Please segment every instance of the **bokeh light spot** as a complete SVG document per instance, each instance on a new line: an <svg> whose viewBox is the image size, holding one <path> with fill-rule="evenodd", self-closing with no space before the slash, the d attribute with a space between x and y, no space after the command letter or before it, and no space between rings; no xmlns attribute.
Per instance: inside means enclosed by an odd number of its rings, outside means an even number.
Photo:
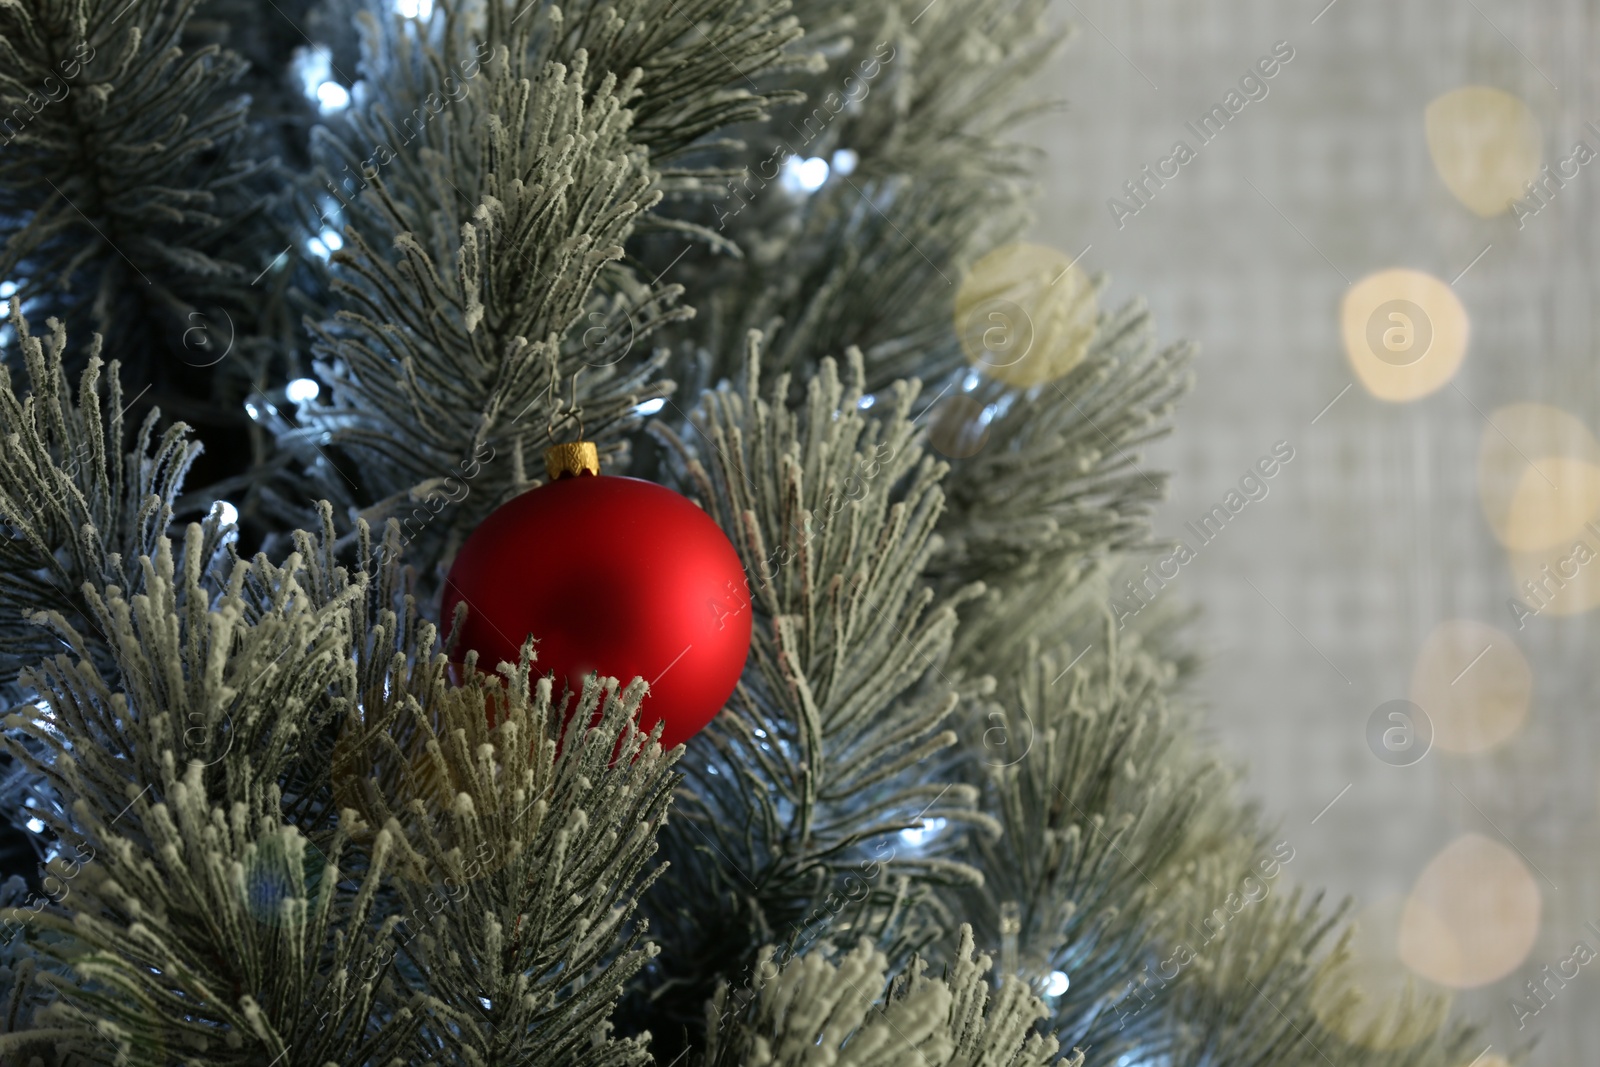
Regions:
<svg viewBox="0 0 1600 1067"><path fill-rule="evenodd" d="M1540 927L1542 898L1531 874L1516 852L1480 834L1466 833L1441 850L1421 872L1405 904L1397 943L1400 957L1414 972L1441 985L1459 989L1479 987L1505 977L1524 962L1532 948Z"/></svg>
<svg viewBox="0 0 1600 1067"><path fill-rule="evenodd" d="M1520 403L1493 410L1482 434L1478 460L1478 484L1481 507L1495 536L1505 547L1516 552L1539 552L1554 548L1568 548L1600 507L1600 443L1582 421L1560 408L1538 403Z"/></svg>
<svg viewBox="0 0 1600 1067"><path fill-rule="evenodd" d="M325 113L340 110L346 107L350 104L351 97L349 91L342 85L337 82L329 80L323 82L315 88L315 94L319 104L319 110Z"/></svg>
<svg viewBox="0 0 1600 1067"><path fill-rule="evenodd" d="M292 403L308 403L315 400L320 395L320 384L314 379L302 377L291 380L287 385L285 391L286 398Z"/></svg>
<svg viewBox="0 0 1600 1067"><path fill-rule="evenodd" d="M1505 546L1518 551L1535 551L1568 544L1600 507L1600 466L1565 457L1546 457L1526 466L1513 492L1503 534Z"/></svg>
<svg viewBox="0 0 1600 1067"><path fill-rule="evenodd" d="M1521 628L1526 626L1528 618L1539 615L1566 616L1588 612L1600 604L1600 524L1590 523L1577 537L1540 552L1523 553L1511 552L1508 556L1518 599L1524 608L1512 610Z"/></svg>
<svg viewBox="0 0 1600 1067"><path fill-rule="evenodd" d="M1565 555L1600 508L1600 444L1576 416L1544 403L1516 403L1490 412L1490 426L1483 427L1482 445L1478 446L1478 500L1495 538L1513 552ZM1543 560L1526 560L1536 572Z"/></svg>
<svg viewBox="0 0 1600 1067"><path fill-rule="evenodd" d="M1527 718L1532 696L1532 672L1526 659L1510 635L1476 620L1458 619L1439 623L1425 640L1414 665L1410 691L1411 700L1424 709L1433 724L1435 744L1444 751L1462 754L1482 752L1497 746L1515 734Z"/></svg>
<svg viewBox="0 0 1600 1067"><path fill-rule="evenodd" d="M1425 108L1425 134L1430 155L1444 184L1461 203L1480 217L1492 217L1509 211L1511 201L1523 197L1525 184L1538 176L1542 163L1540 124L1526 104L1511 93L1487 86L1468 86L1443 94Z"/></svg>
<svg viewBox="0 0 1600 1067"><path fill-rule="evenodd" d="M1061 378L1081 362L1096 331L1098 312L1096 283L1063 252L1043 246L1018 242L997 248L976 261L962 280L955 297L954 326L968 360L989 377L1023 389Z"/></svg>
<svg viewBox="0 0 1600 1067"><path fill-rule="evenodd" d="M828 161L819 157L801 158L791 156L784 161L779 180L781 187L792 194L800 195L812 193L821 188L826 182L831 172Z"/></svg>
<svg viewBox="0 0 1600 1067"><path fill-rule="evenodd" d="M1359 280L1346 292L1341 309L1341 328L1347 355L1360 382L1374 397L1399 402L1419 399L1442 387L1455 375L1466 353L1470 330L1468 315L1452 289L1439 279L1420 271L1398 268L1377 272Z"/></svg>

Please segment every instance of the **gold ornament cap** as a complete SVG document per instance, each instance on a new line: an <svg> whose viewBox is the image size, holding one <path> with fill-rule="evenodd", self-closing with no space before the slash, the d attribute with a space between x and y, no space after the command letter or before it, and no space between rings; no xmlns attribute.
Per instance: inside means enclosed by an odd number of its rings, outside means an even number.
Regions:
<svg viewBox="0 0 1600 1067"><path fill-rule="evenodd" d="M545 455L547 475L551 481L583 475L598 475L600 469L597 446L593 442L580 441L554 445L546 450Z"/></svg>

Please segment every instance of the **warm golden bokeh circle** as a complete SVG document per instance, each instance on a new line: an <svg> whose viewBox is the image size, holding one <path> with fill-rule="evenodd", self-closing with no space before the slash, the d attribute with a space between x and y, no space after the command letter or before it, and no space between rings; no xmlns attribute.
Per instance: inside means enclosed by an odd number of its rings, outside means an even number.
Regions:
<svg viewBox="0 0 1600 1067"><path fill-rule="evenodd" d="M1542 898L1535 880L1518 854L1498 842L1478 834L1466 833L1441 850L1419 874L1402 912L1398 943L1400 958L1414 972L1441 985L1458 989L1478 988L1507 976L1527 959L1540 929Z"/></svg>
<svg viewBox="0 0 1600 1067"><path fill-rule="evenodd" d="M1450 285L1422 271L1394 268L1368 275L1350 286L1341 305L1341 330L1348 358L1359 381L1376 398L1397 402L1419 399L1442 387L1454 376L1466 354L1470 331L1468 315Z"/></svg>
<svg viewBox="0 0 1600 1067"><path fill-rule="evenodd" d="M1509 634L1476 620L1458 619L1439 623L1425 640L1414 664L1410 687L1410 699L1425 710L1433 726L1435 744L1443 751L1465 754L1487 751L1509 739L1525 722L1532 701L1532 674L1529 664Z"/></svg>
<svg viewBox="0 0 1600 1067"><path fill-rule="evenodd" d="M1064 253L1042 245L1015 243L999 247L977 260L962 280L955 296L954 326L968 360L987 375L1009 385L1025 388L1061 378L1081 362L1096 331L1098 314L1096 285L1093 280Z"/></svg>
<svg viewBox="0 0 1600 1067"><path fill-rule="evenodd" d="M1372 902L1351 921L1348 955L1341 965L1326 973L1313 992L1311 1007L1321 1025L1352 1045L1381 1052L1409 1047L1439 1029L1447 1017L1451 1000L1451 992L1415 976L1399 958L1398 943L1405 898L1397 895ZM1346 998L1353 992L1354 1002Z"/></svg>
<svg viewBox="0 0 1600 1067"><path fill-rule="evenodd" d="M1581 536L1540 552L1508 554L1516 596L1528 611L1515 613L1521 628L1532 615L1568 616L1587 612L1600 605L1600 536L1587 530Z"/></svg>
<svg viewBox="0 0 1600 1067"><path fill-rule="evenodd" d="M1536 117L1521 99L1502 90L1486 86L1468 86L1440 95L1426 107L1424 120L1427 145L1438 174L1452 194L1471 211L1485 219L1507 212L1512 201L1525 197L1525 184L1538 176L1542 163L1542 130Z"/></svg>
<svg viewBox="0 0 1600 1067"><path fill-rule="evenodd" d="M1504 527L1504 542L1508 548L1519 551L1534 551L1566 545L1600 509L1600 466L1567 457L1546 457L1525 468L1513 492Z"/></svg>
<svg viewBox="0 0 1600 1067"><path fill-rule="evenodd" d="M1478 484L1481 507L1496 538L1512 552L1540 552L1555 548L1568 548L1600 509L1600 443L1581 420L1560 408L1538 403L1520 403L1492 410L1481 438L1478 461Z"/></svg>

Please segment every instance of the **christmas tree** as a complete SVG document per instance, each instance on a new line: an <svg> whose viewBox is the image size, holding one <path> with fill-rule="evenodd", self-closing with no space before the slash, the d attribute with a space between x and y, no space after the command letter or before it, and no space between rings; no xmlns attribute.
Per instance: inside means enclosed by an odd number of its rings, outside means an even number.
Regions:
<svg viewBox="0 0 1600 1067"><path fill-rule="evenodd" d="M795 0L462 0L9 0L0 6L0 275L9 304L0 405L0 682L6 690L4 805L17 874L4 887L0 1062L22 1065L816 1064L1465 1065L1473 1035L1426 998L1374 1004L1349 968L1343 910L1289 887L1292 852L1205 743L1183 683L1196 667L1167 600L1135 615L1107 608L1160 546L1149 521L1164 480L1138 464L1187 385L1189 348L1159 345L1144 307L1099 308L1104 279L1023 237L1038 160L1011 132L1040 106L1022 97L1063 40L1043 0ZM589 675L577 687L540 667L540 633L499 663L460 647L471 604L445 615L448 573L490 514L546 482L545 447L581 438L596 444L604 472L660 482L699 504L736 552L746 580L719 611L752 627L744 673L711 724L677 748L650 731L654 678Z"/></svg>

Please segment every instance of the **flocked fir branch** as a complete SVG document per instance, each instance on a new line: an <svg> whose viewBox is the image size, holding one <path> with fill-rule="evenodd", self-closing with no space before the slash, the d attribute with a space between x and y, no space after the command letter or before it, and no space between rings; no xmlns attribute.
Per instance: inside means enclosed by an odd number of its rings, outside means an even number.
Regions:
<svg viewBox="0 0 1600 1067"><path fill-rule="evenodd" d="M950 303L964 268L983 252L1016 236L1025 225L1035 153L1009 138L1016 125L1036 109L1017 102L1017 93L1057 49L1065 35L1047 22L1041 0L965 0L914 10L895 4L844 4L831 0L799 0L794 9L830 57L824 71L805 79L806 103L779 111L771 123L745 132L746 147L706 221L745 251L745 262L708 262L700 339L718 338L719 374L738 375L737 340L747 327L768 331L768 367L804 375L825 355L858 345L865 354L869 392L911 375L941 385L961 360L950 324ZM790 168L810 158L833 167L822 186L795 195Z"/></svg>
<svg viewBox="0 0 1600 1067"><path fill-rule="evenodd" d="M84 640L58 615L49 621L71 650L34 667L25 679L41 696L9 718L6 750L38 777L33 810L48 823L61 851L48 869L72 890L48 910L12 909L12 974L34 982L16 1031L0 1037L0 1049L32 1048L42 1041L95 1062L165 1063L329 1062L646 1063L640 1042L599 1037L624 984L651 952L627 924L668 798L670 758L631 726L644 686L588 685L569 717L544 680L530 690L527 661L450 686L443 653L428 654L435 631L399 593L399 566L391 560L353 575L333 562L328 539L297 538L307 554L208 568L205 532L192 525L180 550L164 539L141 561L144 593L128 599L115 585L89 594L96 624L111 637L115 682L84 657ZM618 744L637 757L618 763Z"/></svg>
<svg viewBox="0 0 1600 1067"><path fill-rule="evenodd" d="M693 20L707 5L677 11L684 23L627 21L611 8L489 10L486 24L443 4L423 29L392 18L367 15L363 67L382 91L365 107L360 95L344 128L319 130L322 196L347 241L334 260L333 290L345 309L318 332L322 374L333 384L333 403L308 410L281 441L311 466L330 495L362 506L370 519L396 513L424 534L412 552L419 564L449 553L493 506L537 479L528 470L555 422L569 433L581 408L583 430L616 462L636 405L671 391L650 359L622 362L632 353L645 354L652 333L693 313L675 306L681 286L652 287L621 259L630 234L655 218L652 208L691 176L664 177L651 167L653 154L667 160L701 132L760 117L782 94L747 91L748 76L792 64L783 49L799 32L777 4L721 13L709 52ZM343 474L335 456L347 457L359 479Z"/></svg>
<svg viewBox="0 0 1600 1067"><path fill-rule="evenodd" d="M1042 980L1053 973L1067 975L1070 985L1053 996L1052 1022L1068 1043L1102 1048L1107 1027L1120 1029L1109 1008L1119 1001L1128 983L1128 963L1169 930L1177 874L1216 844L1218 822L1232 831L1238 816L1227 805L1228 774L1192 749L1193 720L1172 705L1166 663L1142 653L1109 627L1098 636L1103 652L1067 647L1042 655L1035 640L1024 641L1028 663L1017 677L1006 679L971 731L969 773L984 791L980 808L998 813L1005 832L996 839L974 838L972 860L985 874L981 890L964 892L957 908L995 946L1011 938L1014 965Z"/></svg>
<svg viewBox="0 0 1600 1067"><path fill-rule="evenodd" d="M582 348L563 359L562 338L581 322L599 274L620 255L634 218L651 203L647 165L626 138L627 119L608 83L590 100L583 93L584 71L550 64L530 80L502 54L486 63L475 87L486 113L473 115L466 107L442 120L485 125L480 191L461 174L434 183L435 202L407 206L393 199L381 174L359 202L385 217L367 236L351 225L334 288L348 306L333 322L318 328L321 373L333 384L332 403L306 412L302 427L283 436L285 448L304 450L336 494L335 482L358 478L378 517L401 510L422 483L452 474L458 482L443 494L459 500L471 465L473 505L446 518L426 545L438 546L440 529L463 533L507 495L529 485L528 469L546 443L569 377L585 369ZM602 366L583 376L584 430L598 441L616 441L612 425L631 416L653 368L647 362L620 375ZM423 213L462 221L445 232L415 229ZM348 474L320 452L326 444L350 459ZM462 181L477 195L460 205L453 184Z"/></svg>
<svg viewBox="0 0 1600 1067"><path fill-rule="evenodd" d="M249 101L238 86L246 66L236 53L186 37L198 2L130 3L125 0L21 0L0 6L0 251L0 282L15 286L33 317L59 316L80 338L99 331L108 357L122 362L133 402L151 388L151 399L178 406L194 421L219 422L207 403L235 394L259 361L273 357L253 342L274 310L251 281L279 250L277 225L265 208L270 199L270 158L257 154L250 133Z"/></svg>
<svg viewBox="0 0 1600 1067"><path fill-rule="evenodd" d="M1191 383L1192 345L1157 346L1150 315L1139 300L1116 311L1102 313L1081 359L1064 377L1021 393L989 381L976 387L969 410L993 410L983 448L976 455L954 460L946 485L951 507L941 527L946 546L933 565L951 583L983 578L991 589L984 602L966 616L959 640L960 657L980 669L998 672L1017 668L1016 619L1028 619L1043 633L1070 633L1076 618L1097 616L1106 597L1092 579L1110 563L1151 548L1150 515L1165 493L1167 475L1143 465L1143 448L1169 431L1171 413Z"/></svg>
<svg viewBox="0 0 1600 1067"><path fill-rule="evenodd" d="M751 336L744 387L706 393L689 440L661 430L681 461L685 487L729 533L745 564L749 587L728 590L728 612L752 612L752 659L732 706L693 742L677 816L667 829L663 847L681 874L658 885L649 906L665 950L656 965L664 988L696 1005L709 993L706 980L747 967L764 940L801 945L819 936L850 938L864 925L893 940L908 921L907 882L974 881L973 869L932 852L898 855L885 848L887 837L924 817L952 819L992 833L993 818L972 809L973 788L930 772L957 738L946 722L963 695L941 675L959 603L975 591L936 599L921 581L943 497L936 486L944 464L925 455L909 413L915 387L867 414L859 405L864 374L860 353L851 351L846 382L826 360L798 409L780 402L790 388L782 376L761 397L759 336ZM843 902L814 913L851 876L863 887L849 893L856 921L839 918ZM714 953L682 970L697 944Z"/></svg>
<svg viewBox="0 0 1600 1067"><path fill-rule="evenodd" d="M0 539L0 594L6 609L0 617L0 682L15 697L18 671L59 649L59 642L31 620L40 611L56 611L83 636L90 656L107 665L108 636L96 626L84 595L84 585L116 583L131 591L143 587L137 557L152 552L169 525L185 473L201 450L180 423L162 429L153 413L132 433L123 420L128 402L122 391L118 363L103 364L97 337L73 360L64 327L52 318L47 335L34 336L20 310L20 298L11 298L9 321L20 366L16 372L0 366L0 516L9 535ZM67 363L83 364L74 395ZM217 534L214 523L208 529L214 545Z"/></svg>
<svg viewBox="0 0 1600 1067"><path fill-rule="evenodd" d="M997 991L990 991L990 957L975 953L971 930L963 926L952 966L940 977L929 977L927 961L917 958L890 980L885 957L865 942L835 961L819 953L777 965L769 951L758 960L754 985L737 993L722 989L707 1012L710 1036L703 1062L708 1067L808 1067L825 1064L840 1067L1031 1067L1057 1063L1082 1067L1083 1053L1059 1060L1055 1039L1033 1032L1033 1024L1045 1015L1045 1006L1014 976L1001 977Z"/></svg>

